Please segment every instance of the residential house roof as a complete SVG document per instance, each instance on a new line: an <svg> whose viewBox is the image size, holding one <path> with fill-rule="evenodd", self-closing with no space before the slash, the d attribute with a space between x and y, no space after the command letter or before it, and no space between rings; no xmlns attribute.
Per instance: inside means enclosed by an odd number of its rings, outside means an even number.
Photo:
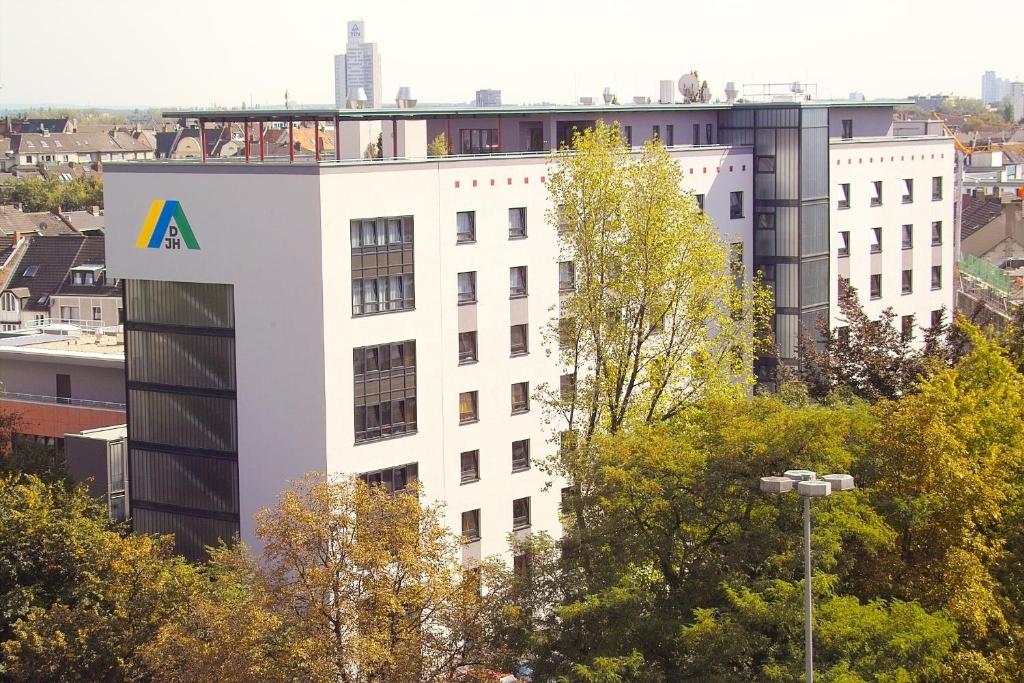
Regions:
<svg viewBox="0 0 1024 683"><path fill-rule="evenodd" d="M42 235L49 235L70 234L76 232L57 216L48 212L24 212L12 206L0 206L0 234L29 233L34 233Z"/></svg>
<svg viewBox="0 0 1024 683"><path fill-rule="evenodd" d="M116 132L111 135L106 133L53 133L45 135L37 133L11 135L12 151L16 154L58 154L70 152L93 153L114 153L126 151L153 151L145 141L134 138L128 133Z"/></svg>
<svg viewBox="0 0 1024 683"><path fill-rule="evenodd" d="M70 269L87 263L101 265L105 263L103 236L86 236L78 234L63 235L32 237L16 269L8 281L6 289L10 291L20 290L16 295L25 300L23 306L25 310L48 311L51 297L56 294L102 296L120 296L120 289L104 281L99 285L75 285L70 280Z"/></svg>
<svg viewBox="0 0 1024 683"><path fill-rule="evenodd" d="M19 122L19 131L23 133L36 133L44 130L53 133L71 133L75 128L75 122L68 117L48 118L34 118L30 117L24 119Z"/></svg>
<svg viewBox="0 0 1024 683"><path fill-rule="evenodd" d="M62 217L66 223L70 225L73 229L79 232L92 231L103 231L105 228L105 217L102 212L93 213L92 211L84 210L77 211L68 211L63 213Z"/></svg>
<svg viewBox="0 0 1024 683"><path fill-rule="evenodd" d="M977 201L971 203L963 208L961 219L961 238L964 239L972 235L986 225L992 222L1002 214L1003 209L1000 203L988 201Z"/></svg>

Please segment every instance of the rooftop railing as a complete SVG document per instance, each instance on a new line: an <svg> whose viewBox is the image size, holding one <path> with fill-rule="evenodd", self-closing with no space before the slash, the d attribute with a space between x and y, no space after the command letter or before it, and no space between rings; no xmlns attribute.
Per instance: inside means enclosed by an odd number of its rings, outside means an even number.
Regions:
<svg viewBox="0 0 1024 683"><path fill-rule="evenodd" d="M0 391L0 400L7 400L60 405L66 405L78 407L109 410L125 411L125 403L110 402L76 398L40 395L17 392Z"/></svg>

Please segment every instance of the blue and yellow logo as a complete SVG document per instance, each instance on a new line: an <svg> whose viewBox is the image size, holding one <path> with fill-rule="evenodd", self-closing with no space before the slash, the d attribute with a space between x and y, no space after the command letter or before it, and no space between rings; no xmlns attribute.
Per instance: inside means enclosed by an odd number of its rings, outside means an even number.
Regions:
<svg viewBox="0 0 1024 683"><path fill-rule="evenodd" d="M188 249L199 250L199 246L189 223L178 200L153 200L136 242L135 248L166 249L181 249L182 241Z"/></svg>

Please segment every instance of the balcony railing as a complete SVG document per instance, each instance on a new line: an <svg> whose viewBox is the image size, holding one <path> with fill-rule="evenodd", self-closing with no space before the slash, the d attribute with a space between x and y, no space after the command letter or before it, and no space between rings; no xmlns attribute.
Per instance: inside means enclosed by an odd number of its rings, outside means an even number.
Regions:
<svg viewBox="0 0 1024 683"><path fill-rule="evenodd" d="M125 411L125 404L121 403L75 398L40 395L16 392L0 391L0 400L11 400L38 403L42 403L99 409Z"/></svg>
<svg viewBox="0 0 1024 683"><path fill-rule="evenodd" d="M27 322L24 327L19 329L30 330L36 330L55 325L70 325L84 331L95 332L106 334L115 334L123 330L123 325L103 325L103 321L78 319L65 319L54 317L44 317Z"/></svg>

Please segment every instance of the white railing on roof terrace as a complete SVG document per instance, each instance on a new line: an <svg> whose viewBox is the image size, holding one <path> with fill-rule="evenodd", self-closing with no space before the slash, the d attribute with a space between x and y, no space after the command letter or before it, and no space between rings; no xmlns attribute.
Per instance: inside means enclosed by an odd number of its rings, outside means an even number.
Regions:
<svg viewBox="0 0 1024 683"><path fill-rule="evenodd" d="M79 407L124 411L126 407L124 403L102 401L65 397L59 397L16 392L0 391L0 399L28 402L67 405Z"/></svg>
<svg viewBox="0 0 1024 683"><path fill-rule="evenodd" d="M41 331L44 328L59 325L69 325L84 331L111 335L119 333L123 331L123 325L103 325L102 321L75 319L68 319L45 317L28 322L24 327L18 329L23 330Z"/></svg>

